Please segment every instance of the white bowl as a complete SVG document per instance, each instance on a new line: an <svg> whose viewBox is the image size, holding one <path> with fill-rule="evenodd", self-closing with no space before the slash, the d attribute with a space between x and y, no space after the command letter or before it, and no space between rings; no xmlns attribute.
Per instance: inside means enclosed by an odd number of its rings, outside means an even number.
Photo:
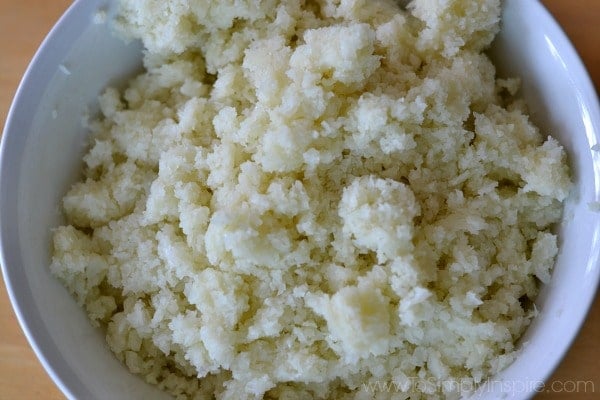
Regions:
<svg viewBox="0 0 600 400"><path fill-rule="evenodd" d="M54 28L38 51L22 81L8 117L0 154L0 247L3 272L9 295L24 332L46 370L66 396L73 399L160 399L168 397L128 372L111 354L100 331L91 327L84 312L49 271L51 229L61 224L60 200L80 171L86 133L81 124L82 116L97 111L96 98L104 86L121 83L141 69L141 49L138 43L125 44L111 35L108 25L94 23L95 14L108 3L104 0L80 0L75 2ZM520 76L523 80L523 93L530 107L532 118L543 131L557 137L568 152L576 187L566 206L564 219L559 228L561 246L551 283L544 287L536 303L541 313L525 334L522 352L516 361L477 392L475 397L488 399L505 398L521 399L530 397L558 364L581 326L595 293L599 278L600 236L599 215L590 210L589 203L600 201L600 152L590 149L600 141L600 109L592 84L579 58L563 32L540 3L534 0L505 0L503 28L491 52L502 75ZM111 4L107 9L109 16L114 11Z"/></svg>

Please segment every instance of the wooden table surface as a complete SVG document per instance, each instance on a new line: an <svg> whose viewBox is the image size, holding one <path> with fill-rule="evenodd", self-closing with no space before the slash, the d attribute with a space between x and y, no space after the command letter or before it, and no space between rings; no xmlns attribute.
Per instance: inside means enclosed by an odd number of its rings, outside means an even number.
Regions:
<svg viewBox="0 0 600 400"><path fill-rule="evenodd" d="M4 121L19 81L38 45L57 19L70 4L71 0L0 0L0 118ZM8 300L4 284L0 281L0 400L57 399L65 398L47 375L28 344L18 324ZM597 297L586 322L572 347L550 381L556 383L555 387L564 389L541 394L535 399L600 399L600 297ZM600 86L600 0L542 0L566 31L581 55L599 92ZM593 382L584 390L570 390L577 381Z"/></svg>

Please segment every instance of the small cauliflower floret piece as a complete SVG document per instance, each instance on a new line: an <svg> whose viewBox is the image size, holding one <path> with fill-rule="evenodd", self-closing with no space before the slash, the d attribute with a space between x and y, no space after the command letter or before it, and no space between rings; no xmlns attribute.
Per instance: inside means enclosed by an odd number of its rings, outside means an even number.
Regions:
<svg viewBox="0 0 600 400"><path fill-rule="evenodd" d="M241 156L241 151L240 147L232 143L222 142L220 144L213 146L212 150L213 151L206 156L206 164L210 172L206 181L206 185L212 189L217 189L224 186L227 187L231 182L235 180L236 168L239 163Z"/></svg>
<svg viewBox="0 0 600 400"><path fill-rule="evenodd" d="M204 248L205 235L209 220L210 211L208 207L191 204L187 204L180 207L180 227L185 235L188 246L197 254L205 254L205 246Z"/></svg>
<svg viewBox="0 0 600 400"><path fill-rule="evenodd" d="M176 140L174 136L179 136L179 129L173 120L166 119L164 114L169 111L161 102L154 100L146 100L138 110L128 110L120 111L114 116L109 118L114 119L114 124L111 128L111 133L116 151L126 156L130 162L138 161L144 164L153 166L158 163L161 151L169 141Z"/></svg>
<svg viewBox="0 0 600 400"><path fill-rule="evenodd" d="M50 266L51 272L58 277L76 297L79 303L83 304L96 287L102 282L106 275L109 265L105 256L100 253L97 243L85 234L71 226L57 228L53 236L54 248L52 262ZM95 314L102 314L97 307L111 305L108 303L98 303L94 305Z"/></svg>
<svg viewBox="0 0 600 400"><path fill-rule="evenodd" d="M327 373L328 362L320 356L317 346L308 346L304 347L300 343L289 349L288 344L284 342L284 347L277 348L277 358L274 363L276 365L275 374L277 381L290 381L311 382L320 383L325 381L324 377ZM303 398L301 395L296 398Z"/></svg>
<svg viewBox="0 0 600 400"><path fill-rule="evenodd" d="M422 287L417 286L408 292L402 299L398 307L398 313L401 323L410 326L416 326L420 321L429 320L433 318L434 314L432 306L432 302L428 301L432 294L430 291Z"/></svg>
<svg viewBox="0 0 600 400"><path fill-rule="evenodd" d="M153 176L152 172L139 167L133 162L126 162L113 167L98 180L89 178L85 181L75 184L63 199L63 205L67 216L71 223L81 227L99 227L111 221L124 216L133 211L135 204L147 191Z"/></svg>
<svg viewBox="0 0 600 400"><path fill-rule="evenodd" d="M92 170L100 166L109 167L113 164L113 154L114 150L112 142L105 140L95 139L93 145L90 149L88 153L84 158L86 165Z"/></svg>
<svg viewBox="0 0 600 400"><path fill-rule="evenodd" d="M124 17L120 22L120 31L128 36L142 37L145 47L156 53L168 52L182 53L186 47L192 44L197 37L191 29L191 25L183 22L183 14L189 11L184 2L179 1L174 4L155 0L120 1L121 8L120 13ZM150 24L154 29L150 31L144 28Z"/></svg>
<svg viewBox="0 0 600 400"><path fill-rule="evenodd" d="M405 184L389 179L382 179L369 175L354 180L349 186L344 189L341 201L338 209L338 213L343 222L343 233L352 239L356 246L363 251L375 251L380 263L408 253L412 250L413 218L420 214L420 208L411 189Z"/></svg>
<svg viewBox="0 0 600 400"><path fill-rule="evenodd" d="M548 137L542 146L532 149L528 155L522 159L522 177L526 184L523 188L524 192L532 191L544 196L548 196L556 199L562 201L568 196L571 185L569 177L567 165L565 161L566 157L563 147L552 137Z"/></svg>
<svg viewBox="0 0 600 400"><path fill-rule="evenodd" d="M261 215L251 208L245 206L242 210L222 210L215 212L212 216L205 235L205 242L206 254L210 263L224 269L251 272L256 267L274 269L286 269L292 266L310 262L309 250L306 241L295 241L295 227L289 223L289 219L273 216L266 214Z"/></svg>
<svg viewBox="0 0 600 400"><path fill-rule="evenodd" d="M409 152L415 148L416 144L412 135L406 133L399 120L406 106L402 99L397 100L386 96L374 96L370 94L365 94L359 98L355 106L349 110L349 117L344 128L353 134L346 139L348 148L356 154L367 157L379 157L383 154L387 155L394 152Z"/></svg>
<svg viewBox="0 0 600 400"><path fill-rule="evenodd" d="M427 76L422 82L418 90L411 89L412 95L423 96L429 106L425 114L437 125L462 127L463 123L467 120L473 111L484 111L495 99L495 87L494 83L495 69L493 65L485 55L467 52L462 52L453 58L451 63L438 62L432 63L428 66Z"/></svg>
<svg viewBox="0 0 600 400"><path fill-rule="evenodd" d="M512 179L519 178L523 181L522 192L535 192L541 196L563 201L567 197L571 187L568 164L566 162L566 154L563 147L552 137L547 137L543 143L538 130L529 120L527 116L517 110L507 111L497 106L489 106L484 114L475 114L475 130L476 136L475 143L486 147L486 157L482 157L482 161L488 163L497 176L495 179L504 178L511 180L511 176L507 172L513 175Z"/></svg>
<svg viewBox="0 0 600 400"><path fill-rule="evenodd" d="M308 148L313 139L311 130L304 126L283 125L281 126L271 127L264 132L258 151L253 157L262 167L266 172L290 172L299 169L304 162L303 154Z"/></svg>
<svg viewBox="0 0 600 400"><path fill-rule="evenodd" d="M255 102L254 87L250 85L244 73L243 65L229 64L219 70L218 76L211 89L210 100L219 105L224 105L232 107L239 106L247 107Z"/></svg>
<svg viewBox="0 0 600 400"><path fill-rule="evenodd" d="M174 343L183 347L185 352L185 359L189 361L197 370L198 377L203 377L210 373L217 372L220 366L211 359L201 339L201 334L202 322L196 311L189 311L184 314L178 315L172 319L169 325Z"/></svg>
<svg viewBox="0 0 600 400"><path fill-rule="evenodd" d="M275 337L280 334L283 327L279 320L284 312L283 305L269 298L265 300L265 304L254 314L253 322L248 329L248 340L255 340L262 337Z"/></svg>
<svg viewBox="0 0 600 400"><path fill-rule="evenodd" d="M270 210L278 214L293 217L300 214L310 212L309 199L304 187L301 181L288 179L277 179L270 182L265 194L260 194L255 192L251 194L250 201L253 207L262 212L266 212Z"/></svg>
<svg viewBox="0 0 600 400"><path fill-rule="evenodd" d="M156 235L157 245L157 251L158 255L162 261L165 268L171 271L177 278L182 280L194 276L200 268L204 267L204 263L200 263L195 259L193 250L188 246L184 237L180 234L180 230L171 224L165 224Z"/></svg>
<svg viewBox="0 0 600 400"><path fill-rule="evenodd" d="M535 275L541 281L546 284L550 282L551 277L550 273L553 266L555 258L558 252L557 239L555 235L545 232L539 232L532 247L530 262L532 263L532 267Z"/></svg>
<svg viewBox="0 0 600 400"><path fill-rule="evenodd" d="M254 43L246 50L243 65L246 74L250 82L254 85L256 92L256 96L259 101L269 106L274 106L281 98L281 92L289 83L289 79L285 74L291 53L291 49L285 45L284 37L277 36L276 37Z"/></svg>
<svg viewBox="0 0 600 400"><path fill-rule="evenodd" d="M266 6L259 2L244 0L238 0L225 3L217 3L211 0L201 0L192 2L179 0L167 2L155 0L120 1L120 11L121 17L118 21L117 27L120 32L128 37L142 38L145 46L151 53L156 54L183 53L186 49L196 47L202 42L203 34L231 28L235 20L242 19L258 19L265 16L265 12L272 12L274 7ZM150 25L154 29L147 29Z"/></svg>
<svg viewBox="0 0 600 400"><path fill-rule="evenodd" d="M231 329L238 321L242 313L248 309L248 297L246 285L241 276L232 273L219 271L213 268L206 268L200 272L187 283L186 282L184 292L189 302L197 307L204 317L206 322L210 320L214 323L218 323L222 324L224 329Z"/></svg>
<svg viewBox="0 0 600 400"><path fill-rule="evenodd" d="M166 180L157 179L152 182L146 202L146 207L144 215L144 219L146 223L156 223L163 220L172 221L176 219L178 215L178 199L175 197L173 189Z"/></svg>
<svg viewBox="0 0 600 400"><path fill-rule="evenodd" d="M420 33L417 43L420 50L430 52L434 58L440 53L447 58L454 56L463 49L479 52L491 43L499 29L501 0L413 0L409 6L413 15L422 20L426 26Z"/></svg>
<svg viewBox="0 0 600 400"><path fill-rule="evenodd" d="M205 246L209 262L222 268L226 267L235 268L249 268L255 265L265 266L275 264L277 257L269 241L262 237L259 232L260 218L247 212L235 212L217 211L212 216L205 237Z"/></svg>
<svg viewBox="0 0 600 400"><path fill-rule="evenodd" d="M390 16L398 13L399 9L399 5L397 1L393 0L376 1L362 0L346 0L342 1L336 0L329 0L321 3L321 12L328 17L353 21L368 21L373 23L387 20Z"/></svg>
<svg viewBox="0 0 600 400"><path fill-rule="evenodd" d="M94 234L110 249L111 260L112 264L107 274L107 280L110 285L122 290L124 294L152 292L168 285L175 285L176 275L172 269L166 268L158 253L158 244L156 226L141 226L141 212L131 214L117 221L113 221L107 225L95 230Z"/></svg>
<svg viewBox="0 0 600 400"><path fill-rule="evenodd" d="M110 318L117 309L117 306L115 298L111 296L100 295L99 297L95 298L88 299L86 303L86 309L91 320L93 325L97 325L99 321L105 322L110 319Z"/></svg>
<svg viewBox="0 0 600 400"><path fill-rule="evenodd" d="M291 68L288 74L294 81L301 83L307 73L316 73L321 75L324 81L332 83L339 82L349 85L364 82L379 66L379 56L373 54L374 50L375 32L366 24L353 23L348 26L334 26L315 29L306 31L304 35L305 44L298 47L291 56L290 63Z"/></svg>
<svg viewBox="0 0 600 400"><path fill-rule="evenodd" d="M309 299L308 304L316 312L324 317L334 341L340 341L344 358L351 359L386 354L390 345L390 310L389 299L382 294L381 290L368 281L364 281L355 286L347 286L341 289L329 298Z"/></svg>
<svg viewBox="0 0 600 400"><path fill-rule="evenodd" d="M184 213L187 218L196 211L200 212L203 205L209 202L210 197L202 184L197 183L197 179L203 182L207 174L202 164L195 161L205 156L203 149L191 146L180 145L164 151L160 158L158 178L152 182L146 201L144 216L144 223L156 223L164 220L169 221L182 220L182 227L190 221L184 221Z"/></svg>

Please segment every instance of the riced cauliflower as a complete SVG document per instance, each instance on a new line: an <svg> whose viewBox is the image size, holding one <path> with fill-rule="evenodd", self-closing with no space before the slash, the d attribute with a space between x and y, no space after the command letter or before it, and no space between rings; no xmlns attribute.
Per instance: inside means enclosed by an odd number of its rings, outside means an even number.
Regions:
<svg viewBox="0 0 600 400"><path fill-rule="evenodd" d="M87 311L92 322L105 330L109 347L130 370L179 398L255 399L262 398L303 399L427 399L460 397L466 384L475 387L514 361L517 341L537 313L532 305L540 282L547 284L558 248L551 226L559 221L571 184L563 147L531 124L521 101L516 98L517 80L496 78L494 66L483 52L499 30L500 0L413 0L405 11L394 0L121 0L116 29L125 37L143 40L145 72L132 80L124 90L108 88L99 99L102 116L90 125L93 135L85 160L85 179L75 184L62 201L68 224L55 230L51 269ZM392 381L394 390L379 390Z"/></svg>

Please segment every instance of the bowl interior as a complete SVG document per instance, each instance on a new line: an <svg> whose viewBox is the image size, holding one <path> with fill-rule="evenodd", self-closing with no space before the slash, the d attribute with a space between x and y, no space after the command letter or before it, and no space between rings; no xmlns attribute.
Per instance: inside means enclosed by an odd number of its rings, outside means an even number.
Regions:
<svg viewBox="0 0 600 400"><path fill-rule="evenodd" d="M70 185L77 179L85 144L86 132L81 123L83 117L97 113L96 98L104 87L121 83L141 69L141 46L137 43L125 44L111 34L109 24L94 24L94 14L107 4L101 0L77 1L59 22L40 49L22 83L10 113L2 144L0 204L2 266L7 287L19 319L30 342L48 372L69 398L102 399L169 398L127 371L111 354L100 331L91 327L84 312L49 271L51 228L61 224L60 200ZM555 136L567 149L576 186L567 204L563 223L559 227L561 248L551 283L544 288L536 304L541 313L524 336L522 356L475 395L481 398L526 398L557 364L577 333L595 293L599 275L600 226L597 215L589 209L588 203L600 200L600 154L590 148L598 142L600 130L600 113L595 92L581 62L560 28L537 1L505 0L503 29L490 52L502 76L520 76L532 118L544 134Z"/></svg>

